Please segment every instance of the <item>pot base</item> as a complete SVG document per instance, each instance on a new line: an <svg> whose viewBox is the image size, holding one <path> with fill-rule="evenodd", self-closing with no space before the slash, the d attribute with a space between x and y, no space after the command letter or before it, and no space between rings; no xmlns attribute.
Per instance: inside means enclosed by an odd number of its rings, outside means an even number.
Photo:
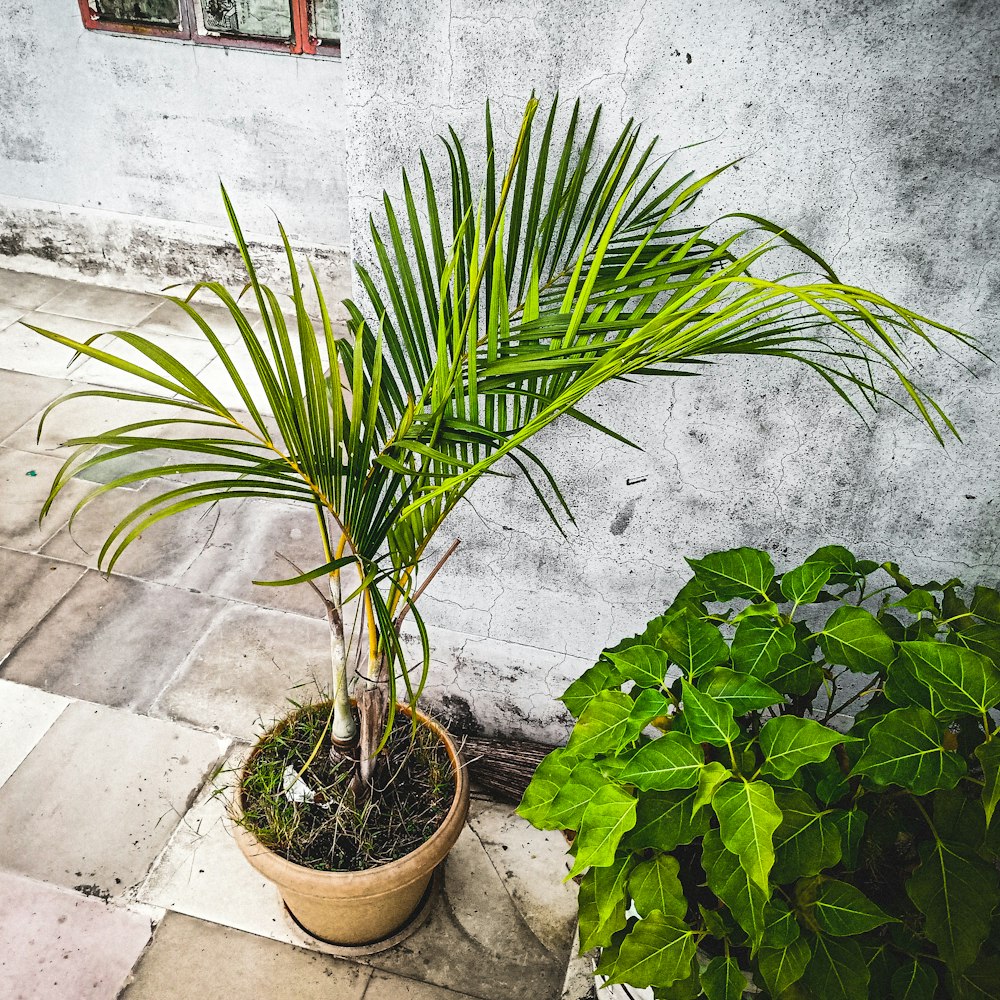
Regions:
<svg viewBox="0 0 1000 1000"><path fill-rule="evenodd" d="M406 923L387 937L367 944L349 945L338 944L318 936L301 924L286 905L282 907L286 920L298 930L306 935L321 946L318 950L336 957L357 958L369 956L383 952L401 943L409 938L425 924L438 900L444 883L443 866L439 866L435 871L427 888L416 910Z"/></svg>

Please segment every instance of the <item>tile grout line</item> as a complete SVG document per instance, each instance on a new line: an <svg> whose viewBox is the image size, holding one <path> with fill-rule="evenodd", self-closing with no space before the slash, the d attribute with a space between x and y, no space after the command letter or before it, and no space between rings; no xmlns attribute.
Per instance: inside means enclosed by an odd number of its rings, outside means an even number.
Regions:
<svg viewBox="0 0 1000 1000"><path fill-rule="evenodd" d="M8 679L3 677L3 671L7 662L15 653L63 603L66 599L81 583L92 570L84 567L84 572L50 609L46 611L20 638L13 646L9 652L0 657L0 679ZM23 553L37 556L41 553L33 552ZM47 691L43 688L36 688L51 694L56 693ZM62 695L62 697L74 698L73 696ZM24 686L37 687L34 685L26 685ZM68 565L77 565L69 562Z"/></svg>

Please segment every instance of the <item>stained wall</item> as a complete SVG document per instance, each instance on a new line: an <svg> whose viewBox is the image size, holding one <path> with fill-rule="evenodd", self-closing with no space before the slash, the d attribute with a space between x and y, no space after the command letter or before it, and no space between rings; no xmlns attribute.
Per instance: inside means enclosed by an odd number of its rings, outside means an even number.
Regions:
<svg viewBox="0 0 1000 1000"><path fill-rule="evenodd" d="M515 0L356 0L345 8L350 208L355 254L369 260L368 214L378 215L382 188L398 193L400 165L416 165L423 146L437 171L446 165L437 136L450 123L480 151L483 103L490 98L495 128L510 150L528 95L580 97L586 109L602 103L609 132L633 115L676 156L676 170L704 172L743 157L701 201L700 219L740 210L772 217L815 246L843 276L978 336L987 351L999 353L1000 261L994 249L1000 221L1000 31L994 3L933 0L886 4L867 0L705 0L696 4L659 0L528 3ZM786 566L825 543L840 542L871 558L896 560L916 576L958 573L973 582L998 578L998 376L994 366L966 351L953 360L918 348L912 358L916 374L952 417L963 438L941 448L920 424L889 404L863 424L813 374L784 362L726 361L702 378L608 387L589 399L589 412L635 438L644 451L634 452L573 423L555 425L538 444L574 507L577 525L566 540L557 535L521 480L498 479L480 484L444 534L463 538L458 553L428 594L425 610L438 638L437 696L487 728L557 734L565 721L550 697L619 636L633 633L662 608L687 574L682 557L742 544L766 547Z"/></svg>

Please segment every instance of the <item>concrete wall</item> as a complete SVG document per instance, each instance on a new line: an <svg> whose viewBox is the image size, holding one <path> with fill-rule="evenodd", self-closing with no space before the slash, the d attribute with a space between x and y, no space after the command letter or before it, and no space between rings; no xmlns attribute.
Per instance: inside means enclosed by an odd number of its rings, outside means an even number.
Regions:
<svg viewBox="0 0 1000 1000"><path fill-rule="evenodd" d="M483 100L491 98L497 130L511 140L530 91L603 105L612 125L634 114L669 148L713 140L677 156L678 169L708 170L740 155L747 158L701 202L703 219L737 208L773 217L816 246L844 276L980 336L988 350L999 353L1000 261L994 246L1000 226L1000 33L994 1L759 0L536 2L519 0L355 0L345 7L352 231L357 255L366 258L367 213L378 210L381 189L398 190L398 172L450 122L464 136L480 136ZM782 560L799 560L820 544L839 541L877 559L893 558L916 574L952 574L995 583L998 575L997 372L966 353L971 370L927 352L916 352L917 373L958 424L965 442L941 449L918 423L885 407L868 430L815 378L788 364L726 363L707 378L610 388L591 399L591 412L637 438L646 450L639 455L574 425L558 426L539 444L575 505L579 528L566 542L558 537L520 483L500 479L480 485L450 528L464 543L428 596L424 611L436 626L440 660L436 693L458 713L467 706L484 727L557 734L566 721L550 699L610 641L641 628L686 577L683 556L740 544L764 545Z"/></svg>
<svg viewBox="0 0 1000 1000"><path fill-rule="evenodd" d="M245 230L267 244L278 240L272 209L295 242L319 256L327 275L343 280L347 273L346 247L349 241L345 171L345 124L348 113L343 100L343 67L339 61L123 36L84 30L76 0L16 0L6 8L0 40L0 265L72 276L75 271L103 283L159 289L167 280L208 275L238 280L235 255L223 249L232 243L218 188L220 177L230 191Z"/></svg>

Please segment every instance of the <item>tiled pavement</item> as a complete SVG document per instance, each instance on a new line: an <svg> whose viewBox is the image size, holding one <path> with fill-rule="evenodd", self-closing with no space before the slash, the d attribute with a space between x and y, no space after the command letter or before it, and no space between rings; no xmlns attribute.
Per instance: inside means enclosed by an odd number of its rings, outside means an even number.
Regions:
<svg viewBox="0 0 1000 1000"><path fill-rule="evenodd" d="M468 825L446 865L445 887L427 924L403 945L358 963L334 957L285 919L277 894L246 865L226 828L223 797L214 793L229 759L243 750L260 718L269 719L324 667L326 627L307 588L254 588L249 580L282 573L274 549L308 560L300 512L236 501L228 510L196 511L157 524L106 577L95 569L103 538L114 519L163 486L113 491L68 526L73 507L92 484L74 483L40 526L37 520L67 437L130 420L129 403L113 412L107 400L82 399L55 411L37 442L38 416L59 393L93 384L130 385L90 359L68 363L71 353L18 324L20 320L79 338L122 326L147 334L217 387L225 382L197 332L176 307L153 296L0 270L0 716L0 998L14 1000L179 1000L242 997L356 1000L454 1000L508 996L545 1000L562 996L574 931L575 887L560 880L567 868L560 839L532 830L503 805L474 797ZM207 309L225 341L236 333L220 309Z"/></svg>

